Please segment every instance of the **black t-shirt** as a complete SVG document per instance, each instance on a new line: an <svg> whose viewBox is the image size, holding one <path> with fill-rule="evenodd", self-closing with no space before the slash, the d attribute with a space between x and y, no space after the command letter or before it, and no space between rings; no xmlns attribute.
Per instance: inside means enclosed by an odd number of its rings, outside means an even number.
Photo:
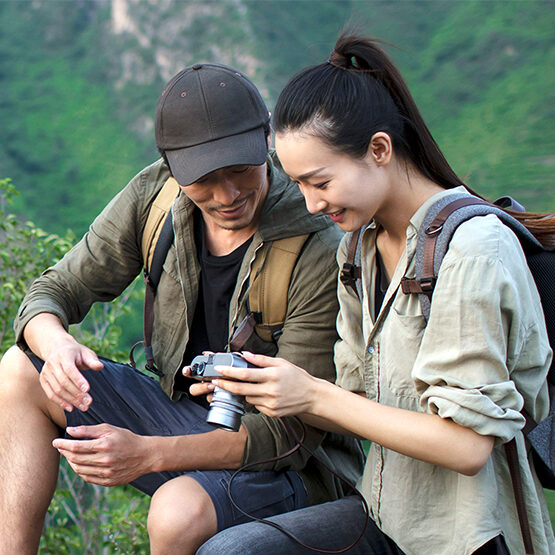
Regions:
<svg viewBox="0 0 555 555"><path fill-rule="evenodd" d="M377 318L382 306L390 282L387 279L387 273L382 259L376 248L376 264L375 287L374 304L375 318Z"/></svg>
<svg viewBox="0 0 555 555"><path fill-rule="evenodd" d="M224 352L227 346L229 318L229 306L236 284L238 274L245 254L252 239L250 238L231 253L224 256L213 256L206 247L205 240L205 225L199 209L194 211L194 234L198 257L201 269L197 302L189 337L183 360L184 365L188 365L194 357L207 350L215 352ZM191 382L180 378L181 374L176 375L176 388L186 392Z"/></svg>

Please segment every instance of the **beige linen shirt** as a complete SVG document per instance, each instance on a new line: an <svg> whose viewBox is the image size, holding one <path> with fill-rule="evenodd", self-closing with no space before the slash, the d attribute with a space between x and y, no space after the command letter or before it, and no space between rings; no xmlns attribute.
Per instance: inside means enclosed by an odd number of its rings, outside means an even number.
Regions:
<svg viewBox="0 0 555 555"><path fill-rule="evenodd" d="M351 391L365 392L368 398L394 407L435 414L497 439L489 462L474 476L466 476L439 466L422 462L372 443L360 486L378 526L407 554L470 554L496 535L503 534L511 553L524 553L503 443L516 436L526 501L536 553L555 553L555 543L543 492L528 464L521 430L524 422L519 410L524 406L538 420L547 414L548 402L545 378L552 357L539 298L517 237L493 215L474 218L458 227L439 272L428 323L424 319L417 295L404 295L398 286L403 275L414 276L416 234L429 206L449 190L430 198L414 215L407 230L407 242L378 315L374 314L375 248L376 228L370 223L361 236L363 297L361 303L353 291L339 283L340 313L338 319L339 340L335 352L338 384ZM346 258L346 237L339 246L338 261L341 267Z"/></svg>

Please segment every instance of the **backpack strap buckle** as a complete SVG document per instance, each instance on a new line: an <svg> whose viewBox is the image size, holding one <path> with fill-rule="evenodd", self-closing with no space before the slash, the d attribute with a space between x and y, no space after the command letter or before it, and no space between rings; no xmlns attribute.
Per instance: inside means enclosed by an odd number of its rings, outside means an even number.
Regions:
<svg viewBox="0 0 555 555"><path fill-rule="evenodd" d="M436 278L432 276L430 277L424 277L420 279L412 279L403 277L401 281L401 289L404 294L421 294L432 295L436 282Z"/></svg>
<svg viewBox="0 0 555 555"><path fill-rule="evenodd" d="M345 262L341 270L340 275L340 279L343 284L354 288L356 280L361 278L361 269L360 267L348 262Z"/></svg>

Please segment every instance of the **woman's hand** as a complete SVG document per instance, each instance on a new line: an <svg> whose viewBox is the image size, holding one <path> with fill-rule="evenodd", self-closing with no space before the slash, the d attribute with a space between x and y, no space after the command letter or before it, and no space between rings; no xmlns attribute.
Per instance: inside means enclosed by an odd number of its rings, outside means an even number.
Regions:
<svg viewBox="0 0 555 555"><path fill-rule="evenodd" d="M258 368L239 368L219 365L214 368L227 379L218 378L203 386L220 387L232 393L244 396L247 402L253 405L261 412L271 417L278 417L310 413L316 384L319 380L304 370L283 359L243 352L242 354L246 361Z"/></svg>

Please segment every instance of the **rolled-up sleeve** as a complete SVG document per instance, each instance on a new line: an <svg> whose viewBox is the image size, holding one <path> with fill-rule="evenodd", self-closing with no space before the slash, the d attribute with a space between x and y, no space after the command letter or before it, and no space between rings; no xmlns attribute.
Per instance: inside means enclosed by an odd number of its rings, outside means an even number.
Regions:
<svg viewBox="0 0 555 555"><path fill-rule="evenodd" d="M504 442L509 440L524 426L524 419L520 412L525 400L519 391L526 391L532 406L528 409L537 416L545 415L545 402L536 403L536 399L545 395L546 358L550 355L539 298L517 238L500 223L491 222L494 232L484 236L477 251L470 252L465 238L472 226L455 236L441 267L433 297L430 316L412 372L423 410L448 418L483 435L493 436ZM526 365L520 364L526 358Z"/></svg>

